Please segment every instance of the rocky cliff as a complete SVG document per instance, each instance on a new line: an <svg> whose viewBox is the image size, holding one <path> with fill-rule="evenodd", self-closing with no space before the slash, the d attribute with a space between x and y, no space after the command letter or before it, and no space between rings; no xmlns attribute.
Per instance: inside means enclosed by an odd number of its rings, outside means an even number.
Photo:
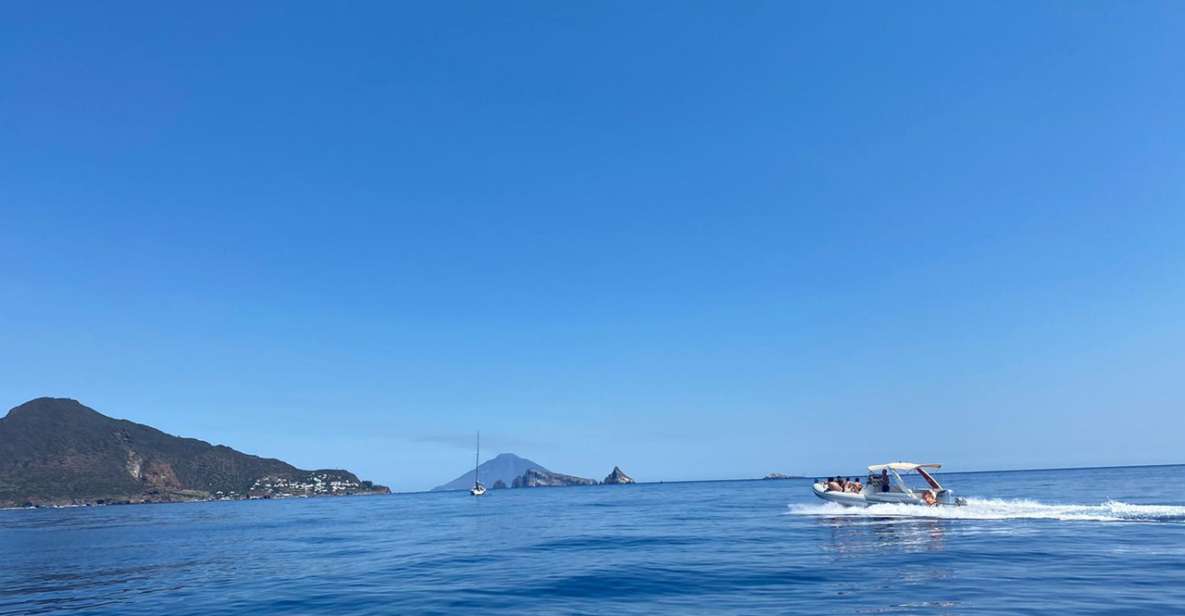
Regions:
<svg viewBox="0 0 1185 616"><path fill-rule="evenodd" d="M573 486L580 485L597 485L597 480L551 472L539 469L530 469L513 481L512 487L517 488Z"/></svg>
<svg viewBox="0 0 1185 616"><path fill-rule="evenodd" d="M303 470L279 460L259 457L195 439L172 436L148 426L108 417L71 399L40 398L13 408L0 422L0 507L43 505L161 502L223 498L266 498L296 496L388 493L388 488L363 481L348 471L335 469Z"/></svg>
<svg viewBox="0 0 1185 616"><path fill-rule="evenodd" d="M636 482L619 468L620 467L615 466L612 471L603 481L604 484L631 484Z"/></svg>

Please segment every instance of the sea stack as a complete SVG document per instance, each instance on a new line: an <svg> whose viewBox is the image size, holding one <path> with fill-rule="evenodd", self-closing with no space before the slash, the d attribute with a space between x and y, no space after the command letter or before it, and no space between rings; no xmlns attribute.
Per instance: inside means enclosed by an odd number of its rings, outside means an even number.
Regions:
<svg viewBox="0 0 1185 616"><path fill-rule="evenodd" d="M621 470L618 466L615 466L610 474L603 481L604 484L631 484L636 482Z"/></svg>

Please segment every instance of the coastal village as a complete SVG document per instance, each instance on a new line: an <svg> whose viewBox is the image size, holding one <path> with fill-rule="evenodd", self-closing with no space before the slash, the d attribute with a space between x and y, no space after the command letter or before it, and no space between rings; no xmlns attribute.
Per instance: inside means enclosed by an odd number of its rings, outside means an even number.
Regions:
<svg viewBox="0 0 1185 616"><path fill-rule="evenodd" d="M256 480L248 491L246 497L250 499L261 499L318 496L342 496L373 492L375 488L371 481L356 481L344 476L337 476L324 472L312 472L303 480L277 476L266 476ZM224 495L220 492L215 494L222 499L233 500L238 496L232 493Z"/></svg>

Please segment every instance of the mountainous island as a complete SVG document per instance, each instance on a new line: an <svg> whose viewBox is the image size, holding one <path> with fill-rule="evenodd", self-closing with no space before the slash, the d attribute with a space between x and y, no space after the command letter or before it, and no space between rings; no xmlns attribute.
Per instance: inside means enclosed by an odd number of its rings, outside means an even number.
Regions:
<svg viewBox="0 0 1185 616"><path fill-rule="evenodd" d="M302 470L280 460L258 457L196 439L173 436L146 425L108 417L70 398L38 398L11 409L0 421L0 507L112 504L228 499L385 494L391 490L339 469Z"/></svg>
<svg viewBox="0 0 1185 616"><path fill-rule="evenodd" d="M635 481L615 466L609 476L602 482L592 479L554 472L530 460L511 453L502 453L478 466L477 472L482 483L495 489L514 488L554 487L586 485L635 483ZM455 479L433 489L433 491L466 490L473 486L475 471L469 471Z"/></svg>

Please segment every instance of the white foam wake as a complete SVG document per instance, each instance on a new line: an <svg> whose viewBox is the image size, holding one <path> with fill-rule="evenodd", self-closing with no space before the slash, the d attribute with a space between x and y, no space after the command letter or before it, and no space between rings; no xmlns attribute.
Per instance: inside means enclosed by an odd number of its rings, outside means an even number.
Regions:
<svg viewBox="0 0 1185 616"><path fill-rule="evenodd" d="M1185 506L1131 504L1119 501L1109 501L1096 505L1068 504L1049 504L1023 499L969 499L964 507L945 506L935 507L907 504L877 504L866 508L846 507L833 503L790 505L788 513L798 515L835 517L896 518L932 518L985 520L1040 519L1071 521L1185 522Z"/></svg>

